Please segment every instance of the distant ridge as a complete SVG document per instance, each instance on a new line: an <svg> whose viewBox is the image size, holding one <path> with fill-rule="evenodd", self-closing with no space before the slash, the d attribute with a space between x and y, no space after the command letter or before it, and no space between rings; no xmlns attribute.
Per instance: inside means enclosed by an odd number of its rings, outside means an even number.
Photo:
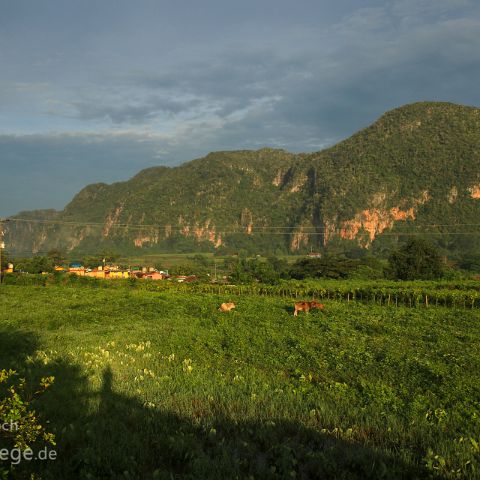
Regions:
<svg viewBox="0 0 480 480"><path fill-rule="evenodd" d="M270 149L216 152L173 168L161 166L142 170L130 180L109 185L101 183L89 185L82 189L62 211L43 211L23 212L13 217L44 222L9 222L6 239L10 252L44 252L54 247L82 254L109 248L124 253L139 252L213 250L237 251L242 248L260 252L297 252L329 248L368 248L378 251L386 250L396 243L403 234L426 234L447 251L473 251L479 248L480 190L480 109L443 102L418 102L389 111L371 125L332 147L312 154L294 154L278 149Z"/></svg>

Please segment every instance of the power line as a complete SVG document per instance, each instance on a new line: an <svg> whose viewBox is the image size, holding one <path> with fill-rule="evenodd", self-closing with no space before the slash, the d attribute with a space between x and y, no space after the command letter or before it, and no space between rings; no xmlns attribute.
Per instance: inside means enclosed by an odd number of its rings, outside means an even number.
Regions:
<svg viewBox="0 0 480 480"><path fill-rule="evenodd" d="M109 225L104 222L80 222L57 220L49 220L10 218L9 220L13 222L35 223L55 225L77 226L84 227L102 227L106 229L118 228L139 229L144 229L153 228L184 232L186 228L191 228L191 225L181 226L173 226L170 224L138 224L116 223ZM258 226L253 229L259 233L270 230L294 230L299 233L322 234L318 231L331 231L328 227L302 226L291 226L286 225L282 226ZM464 227L480 226L480 223L457 223L453 224L415 224L410 226L415 229L426 228ZM219 231L215 233L244 233L240 230L233 230L231 231ZM269 232L272 233L284 234L286 232ZM199 224L198 228L209 228L207 227L201 227ZM405 227L405 225L400 225L400 227ZM310 233L308 230L314 230ZM447 232L438 232L441 233L449 233ZM344 220L339 223L344 223Z"/></svg>

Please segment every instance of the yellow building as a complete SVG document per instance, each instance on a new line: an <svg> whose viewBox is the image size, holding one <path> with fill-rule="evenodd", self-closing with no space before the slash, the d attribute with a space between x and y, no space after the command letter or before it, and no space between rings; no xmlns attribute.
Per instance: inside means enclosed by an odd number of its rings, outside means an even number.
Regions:
<svg viewBox="0 0 480 480"><path fill-rule="evenodd" d="M107 277L105 278L129 278L129 272L125 271L109 271Z"/></svg>
<svg viewBox="0 0 480 480"><path fill-rule="evenodd" d="M86 272L84 267L70 267L68 271L70 273L76 274L77 275L84 276Z"/></svg>
<svg viewBox="0 0 480 480"><path fill-rule="evenodd" d="M99 278L105 278L105 273L107 273L103 270L91 270L93 271L85 272L85 276Z"/></svg>

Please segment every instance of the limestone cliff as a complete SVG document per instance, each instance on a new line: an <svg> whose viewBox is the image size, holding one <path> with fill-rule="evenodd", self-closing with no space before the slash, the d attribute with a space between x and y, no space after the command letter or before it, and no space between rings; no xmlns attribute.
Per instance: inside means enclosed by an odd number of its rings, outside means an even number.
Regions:
<svg viewBox="0 0 480 480"><path fill-rule="evenodd" d="M387 112L377 122L331 148L311 154L294 154L281 150L267 148L256 151L216 152L174 168L156 167L142 171L130 180L109 185L101 183L87 186L61 211L23 212L13 217L6 228L6 244L12 253L43 253L54 247L71 252L90 253L99 249L112 248L121 252L156 251L182 251L248 248L253 251L273 251L296 252L327 248L334 242L349 242L364 248L372 248L384 239L400 238L405 232L430 232L440 239L447 226L478 223L480 210L480 109L444 103L418 103ZM456 248L452 237L445 237L447 247Z"/></svg>

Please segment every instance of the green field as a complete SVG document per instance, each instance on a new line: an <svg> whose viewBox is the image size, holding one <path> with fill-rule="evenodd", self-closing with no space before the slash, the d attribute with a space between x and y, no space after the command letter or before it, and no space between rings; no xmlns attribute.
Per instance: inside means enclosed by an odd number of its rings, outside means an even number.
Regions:
<svg viewBox="0 0 480 480"><path fill-rule="evenodd" d="M17 468L18 474L34 471L44 479L157 478L346 478L480 478L480 312L477 308L407 307L325 299L325 311L292 317L293 298L282 296L262 296L253 294L201 293L186 288L151 291L126 285L114 288L92 288L88 286L0 286L0 368L14 368L33 386L41 377L55 375L53 387L32 403L45 427L56 435L58 457L56 461L22 462ZM216 310L223 301L234 301L238 308L227 315Z"/></svg>
<svg viewBox="0 0 480 480"><path fill-rule="evenodd" d="M212 275L216 264L219 273L226 270L224 266L225 260L239 257L228 255L215 255L210 252L192 252L190 253L159 253L140 255L120 256L115 262L127 266L149 266L160 265L165 269L175 269L176 267L188 265L192 269L190 273L194 274L198 265L193 262L196 255L204 258ZM289 264L293 264L297 260L305 258L305 255L291 255L280 255L278 256ZM258 258L262 261L266 261L266 257L258 255L251 258ZM78 260L74 258L70 260Z"/></svg>

